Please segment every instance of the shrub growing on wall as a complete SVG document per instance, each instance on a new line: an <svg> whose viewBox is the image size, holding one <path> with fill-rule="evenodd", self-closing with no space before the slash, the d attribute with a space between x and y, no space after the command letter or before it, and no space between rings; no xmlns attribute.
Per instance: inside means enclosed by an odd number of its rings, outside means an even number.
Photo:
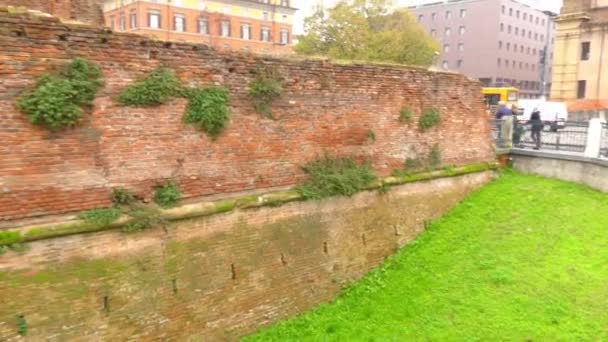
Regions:
<svg viewBox="0 0 608 342"><path fill-rule="evenodd" d="M351 196L361 190L372 181L376 179L376 176L370 165L366 163L361 165L350 159L345 158L341 159L332 159L328 157L316 160L306 164L303 168L310 178L306 183L299 186L296 189L302 196L308 199L318 199L336 195Z"/></svg>
<svg viewBox="0 0 608 342"><path fill-rule="evenodd" d="M249 96L254 100L254 107L257 112L262 114L272 119L273 115L270 106L272 102L280 97L282 93L282 89L281 78L275 70L269 69L260 69L256 71L257 77L249 84Z"/></svg>
<svg viewBox="0 0 608 342"><path fill-rule="evenodd" d="M98 67L83 59L76 58L57 76L46 75L41 76L33 90L28 91L21 96L17 105L19 110L26 114L32 123L53 130L76 125L83 113L85 107L90 107L99 89L103 83L101 71Z"/></svg>
<svg viewBox="0 0 608 342"><path fill-rule="evenodd" d="M184 122L194 124L199 128L206 132L212 139L216 139L227 126L229 121L228 98L229 100L228 90L221 87L212 87L203 89L189 89L186 93L189 100L184 117Z"/></svg>
<svg viewBox="0 0 608 342"><path fill-rule="evenodd" d="M163 66L159 66L146 78L138 80L132 85L126 88L119 96L118 101L123 105L137 107L146 107L160 105L165 103L175 96L180 95L182 88L178 79L173 71Z"/></svg>
<svg viewBox="0 0 608 342"><path fill-rule="evenodd" d="M411 122L413 116L413 112L408 108L407 107L403 107L400 111L400 115L399 118L400 122L404 123L408 123Z"/></svg>
<svg viewBox="0 0 608 342"><path fill-rule="evenodd" d="M176 184L172 183L168 183L168 184L158 187L157 188L154 195L154 201L160 206L164 208L172 207L178 204L181 199L181 194Z"/></svg>
<svg viewBox="0 0 608 342"><path fill-rule="evenodd" d="M422 114L419 121L419 126L420 130L424 132L437 125L441 122L441 118L440 111L435 108L427 108Z"/></svg>

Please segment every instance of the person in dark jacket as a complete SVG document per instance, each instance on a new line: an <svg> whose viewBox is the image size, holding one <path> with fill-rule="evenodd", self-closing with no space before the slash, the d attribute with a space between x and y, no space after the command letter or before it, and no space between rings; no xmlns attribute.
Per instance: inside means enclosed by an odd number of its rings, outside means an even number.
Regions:
<svg viewBox="0 0 608 342"><path fill-rule="evenodd" d="M541 133L544 127L544 124L541 119L541 114L539 110L535 108L531 115L529 123L531 124L532 139L535 144L534 150L539 150L541 146Z"/></svg>

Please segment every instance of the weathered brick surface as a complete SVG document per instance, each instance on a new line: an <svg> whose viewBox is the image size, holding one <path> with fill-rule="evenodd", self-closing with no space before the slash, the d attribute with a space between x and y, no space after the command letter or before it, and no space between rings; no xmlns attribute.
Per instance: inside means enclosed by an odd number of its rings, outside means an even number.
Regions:
<svg viewBox="0 0 608 342"><path fill-rule="evenodd" d="M64 20L77 21L94 25L104 25L104 20L102 10L102 4L103 0L0 0L0 7L9 6L27 7L32 10L36 10L53 15Z"/></svg>
<svg viewBox="0 0 608 342"><path fill-rule="evenodd" d="M215 52L202 46L156 42L137 35L113 34L82 25L68 25L51 18L28 18L0 13L0 184L0 221L82 210L109 205L110 188L120 186L130 188L149 198L153 186L171 178L179 184L185 197L189 198L297 184L305 177L300 167L307 161L324 154L368 159L382 176L403 165L406 158L426 155L435 144L439 144L446 164L458 164L493 160L489 130L478 83L458 74L428 72L422 69L393 66L363 65L338 65L323 61L302 61L265 58L231 52ZM24 115L14 108L18 96L42 74L68 62L73 57L84 57L99 65L105 76L105 86L97 96L94 109L77 127L52 134L29 123ZM112 99L136 78L145 75L161 63L175 69L183 83L197 86L222 85L230 90L231 123L225 133L214 143L205 134L181 122L186 100L177 99L159 108L138 109L119 107ZM253 79L252 71L260 65L276 68L284 79L284 95L271 106L277 120L266 119L256 113L248 96L248 85ZM417 120L422 110L429 107L440 107L443 117L442 124L424 133L417 130ZM404 124L397 119L402 106L410 107L415 113L412 123ZM369 130L375 133L376 141L368 140Z"/></svg>
<svg viewBox="0 0 608 342"><path fill-rule="evenodd" d="M30 250L22 255L11 251L0 257L0 341L18 341L16 315L23 314L28 324L28 341L213 341L232 340L261 326L304 311L335 296L342 286L357 279L423 230L425 221L439 217L469 193L491 179L492 172L400 185L384 195L373 192L361 193L353 197L290 204L279 208L263 208L176 222L165 231L156 229L133 235L112 231L67 237L30 243ZM109 305L104 310L104 297Z"/></svg>

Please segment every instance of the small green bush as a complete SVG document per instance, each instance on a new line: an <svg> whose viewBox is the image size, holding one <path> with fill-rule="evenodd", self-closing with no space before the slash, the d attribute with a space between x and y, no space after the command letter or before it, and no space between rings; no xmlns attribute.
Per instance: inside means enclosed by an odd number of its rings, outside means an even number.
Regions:
<svg viewBox="0 0 608 342"><path fill-rule="evenodd" d="M25 316L21 314L20 314L16 316L17 324L17 333L21 336L26 336L28 332L28 328L27 323L25 319Z"/></svg>
<svg viewBox="0 0 608 342"><path fill-rule="evenodd" d="M131 221L122 228L122 231L126 233L133 233L138 232L152 228L157 227L166 227L167 221L162 217L161 213L158 209L140 204L138 205L134 205L129 208L128 214L131 218Z"/></svg>
<svg viewBox="0 0 608 342"><path fill-rule="evenodd" d="M368 130L367 135L367 139L372 142L375 142L376 140L376 135L374 131L372 130Z"/></svg>
<svg viewBox="0 0 608 342"><path fill-rule="evenodd" d="M123 105L137 107L147 107L160 105L165 103L175 96L181 95L182 88L178 79L173 71L163 66L159 66L146 78L137 81L132 85L126 88L119 96L118 101Z"/></svg>
<svg viewBox="0 0 608 342"><path fill-rule="evenodd" d="M117 219L122 215L122 211L117 208L107 208L105 209L97 209L81 212L78 217L88 223L101 227L109 225Z"/></svg>
<svg viewBox="0 0 608 342"><path fill-rule="evenodd" d="M112 199L113 203L117 205L128 205L132 203L136 200L135 195L133 194L129 191L123 188L115 188L114 190L113 188Z"/></svg>
<svg viewBox="0 0 608 342"><path fill-rule="evenodd" d="M403 107L400 112L399 119L399 121L403 123L407 123L411 122L413 116L413 112L408 108L407 107Z"/></svg>
<svg viewBox="0 0 608 342"><path fill-rule="evenodd" d="M404 166L406 170L410 170L415 171L424 168L424 161L417 158L407 158L405 163Z"/></svg>
<svg viewBox="0 0 608 342"><path fill-rule="evenodd" d="M181 194L176 184L172 183L168 183L168 184L158 187L155 192L154 197L154 201L160 206L164 208L172 207L179 203L181 199Z"/></svg>
<svg viewBox="0 0 608 342"><path fill-rule="evenodd" d="M376 179L376 176L370 165L366 163L361 165L350 159L331 159L326 157L309 163L302 168L311 177L307 182L295 188L304 198L311 199L318 199L338 195L351 196L361 190L372 181Z"/></svg>
<svg viewBox="0 0 608 342"><path fill-rule="evenodd" d="M229 112L228 105L229 95L227 89L220 87L212 87L204 89L192 89L187 91L187 96L189 100L184 117L184 121L195 125L207 133L211 138L215 140L227 126L229 121Z"/></svg>
<svg viewBox="0 0 608 342"><path fill-rule="evenodd" d="M98 67L82 59L76 59L57 76L44 75L38 80L34 89L26 92L18 99L17 108L28 116L29 120L34 124L53 130L76 125L83 114L83 107L91 106L97 92L103 83L101 71Z"/></svg>
<svg viewBox="0 0 608 342"><path fill-rule="evenodd" d="M19 232L9 231L0 231L0 245L4 246L8 246L20 243L24 240Z"/></svg>
<svg viewBox="0 0 608 342"><path fill-rule="evenodd" d="M429 108L424 111L420 118L419 122L419 126L420 130L424 132L437 125L441 122L441 116L439 110L434 108Z"/></svg>
<svg viewBox="0 0 608 342"><path fill-rule="evenodd" d="M282 93L282 87L281 80L277 72L272 70L265 69L257 71L257 76L249 85L249 95L254 101L254 107L257 112L263 114L267 117L272 118L273 116L270 106L272 102L280 97Z"/></svg>
<svg viewBox="0 0 608 342"><path fill-rule="evenodd" d="M440 149L438 145L434 145L430 152L429 151L428 160L428 166L432 169L437 169L441 166L442 162L442 154Z"/></svg>

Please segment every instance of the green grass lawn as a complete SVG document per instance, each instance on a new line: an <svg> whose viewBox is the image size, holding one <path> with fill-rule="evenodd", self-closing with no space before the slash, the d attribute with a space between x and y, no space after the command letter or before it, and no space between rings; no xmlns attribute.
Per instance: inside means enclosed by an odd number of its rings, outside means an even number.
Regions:
<svg viewBox="0 0 608 342"><path fill-rule="evenodd" d="M608 340L608 196L579 185L506 171L501 178L472 195L382 266L348 289L332 302L294 319L282 322L244 339L248 341L603 341Z"/></svg>

